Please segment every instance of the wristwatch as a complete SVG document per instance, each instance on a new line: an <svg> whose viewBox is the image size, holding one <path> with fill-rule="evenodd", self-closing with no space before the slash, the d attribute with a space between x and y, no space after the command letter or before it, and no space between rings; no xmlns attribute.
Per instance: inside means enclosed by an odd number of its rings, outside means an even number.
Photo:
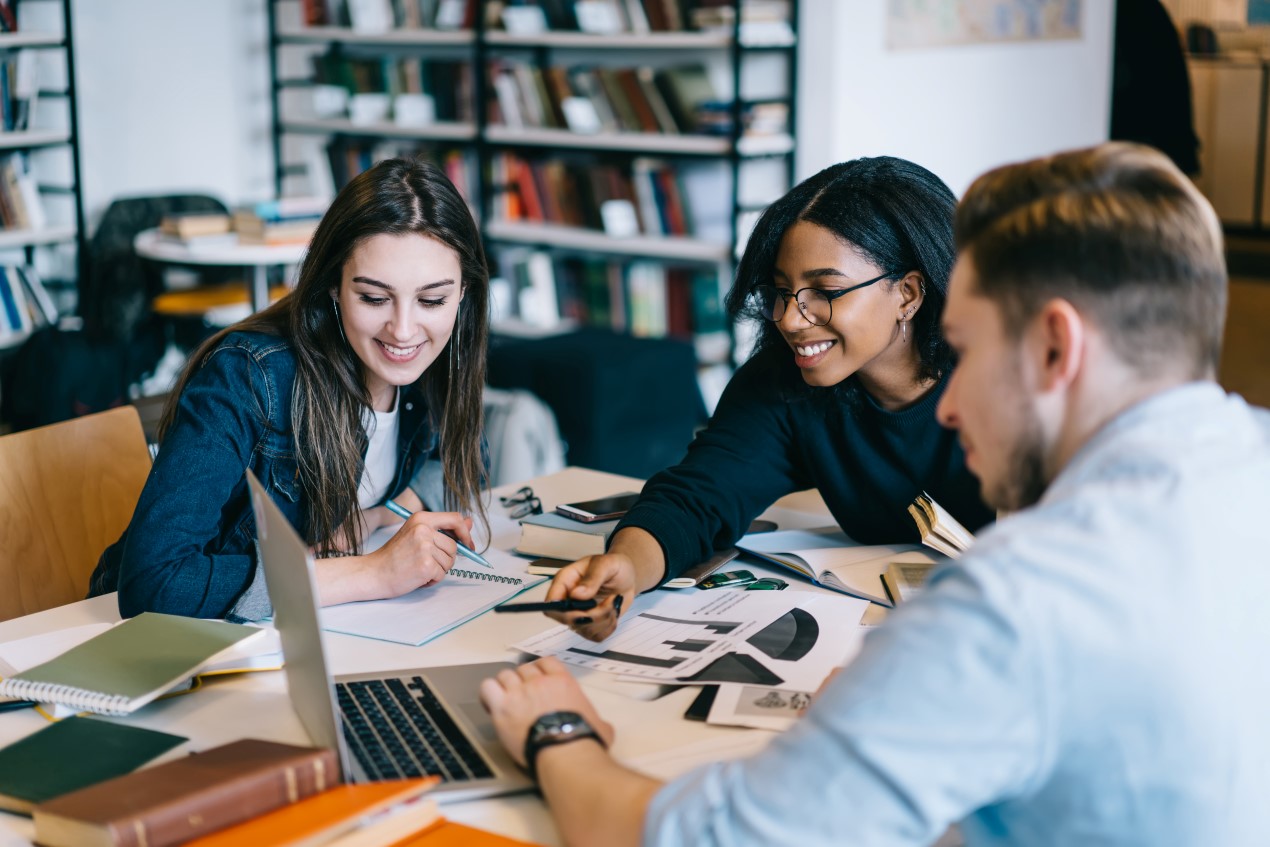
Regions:
<svg viewBox="0 0 1270 847"><path fill-rule="evenodd" d="M537 781L535 762L538 754L542 749L551 746L588 738L594 738L602 747L606 746L602 738L579 713L569 711L557 711L540 716L530 728L526 739L524 753L527 768L532 778Z"/></svg>

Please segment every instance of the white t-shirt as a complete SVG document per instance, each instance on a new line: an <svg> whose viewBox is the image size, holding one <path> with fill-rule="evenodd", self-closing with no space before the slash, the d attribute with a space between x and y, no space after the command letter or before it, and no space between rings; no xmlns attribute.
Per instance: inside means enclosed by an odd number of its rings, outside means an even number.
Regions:
<svg viewBox="0 0 1270 847"><path fill-rule="evenodd" d="M363 425L369 437L364 469L358 491L359 508L365 509L375 506L391 493L388 489L392 482L396 469L398 454L399 413L399 392L391 411L381 412L368 408L363 413Z"/></svg>

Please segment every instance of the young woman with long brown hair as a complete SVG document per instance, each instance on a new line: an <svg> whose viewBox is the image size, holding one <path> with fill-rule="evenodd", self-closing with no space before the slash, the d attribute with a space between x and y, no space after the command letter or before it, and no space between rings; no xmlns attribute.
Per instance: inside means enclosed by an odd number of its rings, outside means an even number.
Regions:
<svg viewBox="0 0 1270 847"><path fill-rule="evenodd" d="M118 590L120 611L126 616L147 610L250 621L272 612L256 555L255 528L243 472L250 467L316 553L318 591L323 604L397 596L443 578L454 563L456 545L443 529L471 546L469 514L485 520L480 496L485 471L481 445L482 403L488 323L488 273L479 232L463 199L439 169L415 160L393 159L370 168L343 188L318 226L299 273L296 289L276 304L212 337L196 351L173 391L159 429L161 447L131 522L121 539L105 551L90 582L92 595ZM363 554L363 541L371 531L397 520L381 505L390 497L416 513L382 548Z"/></svg>

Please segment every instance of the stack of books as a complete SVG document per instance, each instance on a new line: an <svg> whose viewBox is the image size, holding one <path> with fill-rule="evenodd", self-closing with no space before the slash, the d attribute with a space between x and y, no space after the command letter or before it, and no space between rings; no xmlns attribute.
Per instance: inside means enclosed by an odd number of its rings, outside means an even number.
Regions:
<svg viewBox="0 0 1270 847"><path fill-rule="evenodd" d="M238 234L239 242L243 244L262 245L304 244L311 239L319 221L329 205L329 199L314 197L295 197L257 203L237 209L233 216L233 228Z"/></svg>
<svg viewBox="0 0 1270 847"><path fill-rule="evenodd" d="M187 756L185 738L89 718L72 718L43 729L0 751L0 808L33 817L36 842L47 847L157 847L184 844L200 847L390 847L424 847L454 844L517 846L515 841L444 820L428 793L441 780L437 776L342 785L338 758L333 751L247 738Z"/></svg>
<svg viewBox="0 0 1270 847"><path fill-rule="evenodd" d="M162 238L178 243L192 250L217 250L236 246L238 238L232 231L232 218L225 213L191 212L166 215L160 220L159 231Z"/></svg>

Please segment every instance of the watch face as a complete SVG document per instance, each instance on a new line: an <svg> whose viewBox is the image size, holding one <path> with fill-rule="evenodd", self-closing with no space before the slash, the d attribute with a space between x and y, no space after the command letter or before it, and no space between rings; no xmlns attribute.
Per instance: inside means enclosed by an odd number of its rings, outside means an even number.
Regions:
<svg viewBox="0 0 1270 847"><path fill-rule="evenodd" d="M555 712L541 717L536 723L534 727L535 734L559 736L567 736L582 730L590 730L589 726L580 715L570 712Z"/></svg>

